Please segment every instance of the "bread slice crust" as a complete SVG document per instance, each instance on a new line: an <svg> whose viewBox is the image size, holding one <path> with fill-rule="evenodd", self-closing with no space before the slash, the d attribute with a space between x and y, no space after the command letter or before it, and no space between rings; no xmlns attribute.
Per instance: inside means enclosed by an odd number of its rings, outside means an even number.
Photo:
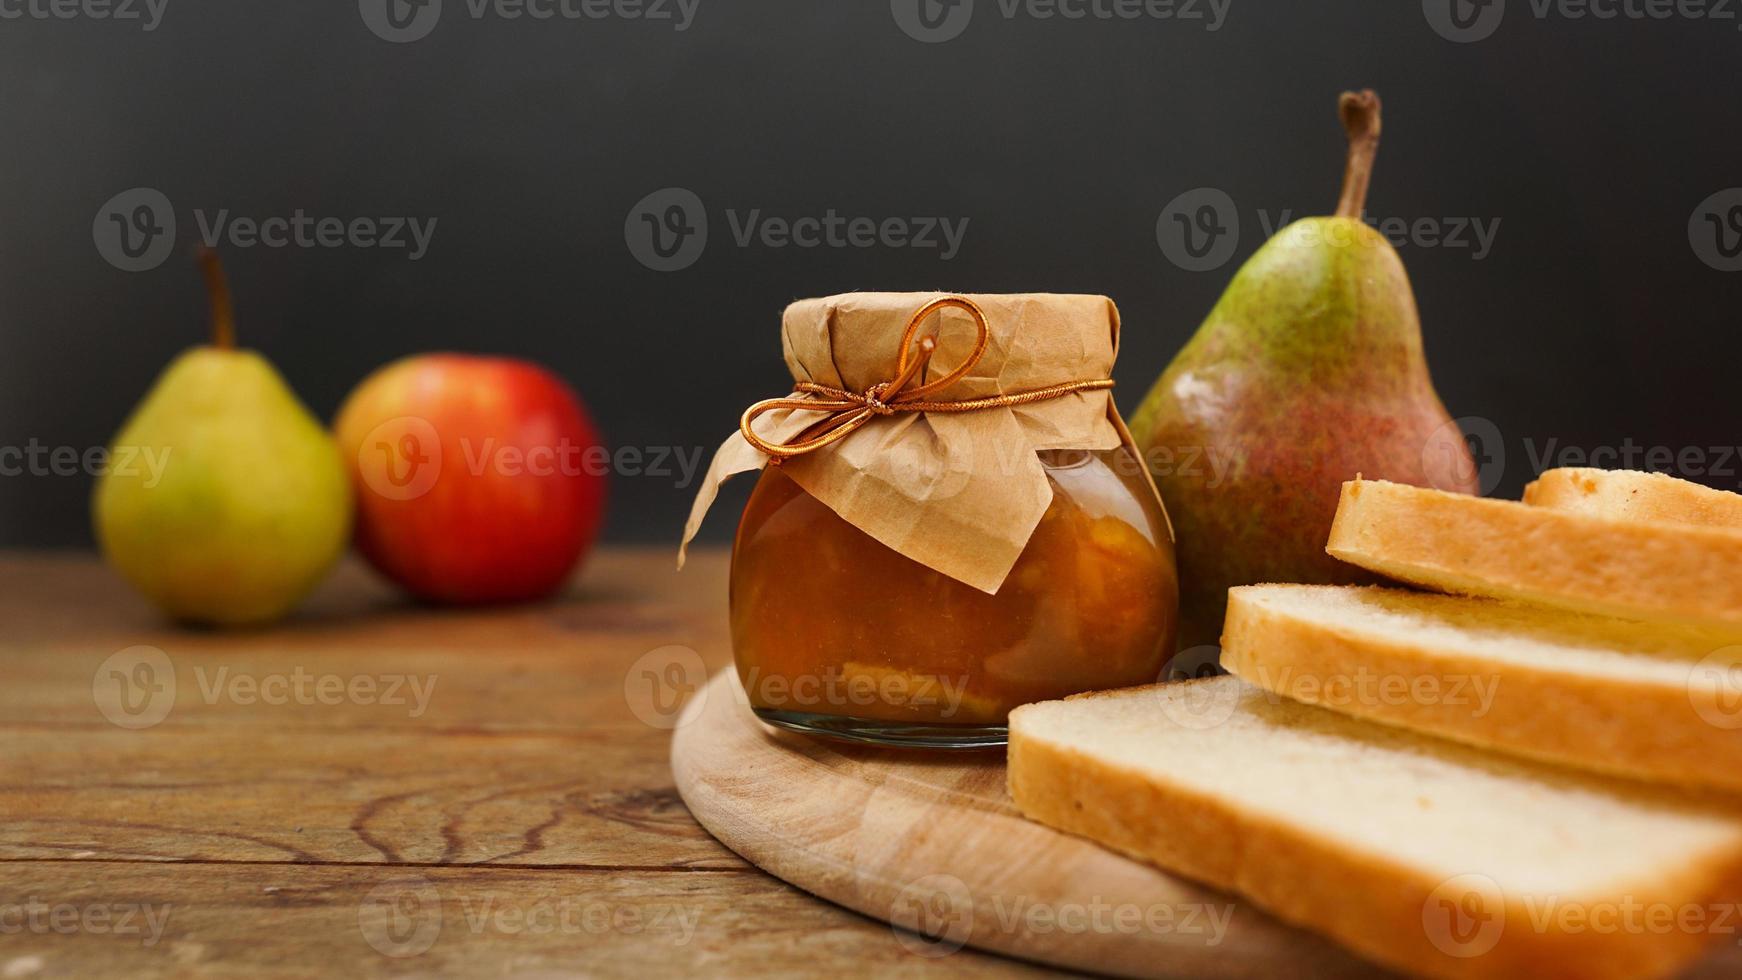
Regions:
<svg viewBox="0 0 1742 980"><path fill-rule="evenodd" d="M1445 978L1627 978L1668 976L1687 966L1714 937L1694 930L1595 930L1574 928L1557 917L1543 918L1544 896L1505 888L1506 868L1467 868L1468 874L1495 886L1492 891L1458 893L1455 880L1344 836L1334 836L1279 815L1244 806L1238 794L1170 778L1164 765L1135 767L1087 748L1048 716L1062 710L1098 711L1097 699L1148 696L1165 688L1234 683L1244 688L1236 712L1271 712L1283 717L1314 713L1304 724L1346 729L1354 739L1373 738L1378 745L1405 739L1435 757L1449 753L1474 768L1510 765L1484 753L1428 737L1399 732L1265 694L1233 677L1094 694L1022 707L1011 715L1009 782L1012 797L1025 816L1217 888L1235 892L1286 922L1321 932L1377 963L1413 974ZM1717 908L1742 898L1742 814L1734 814L1736 829L1721 846L1687 854L1686 860L1645 880L1616 881L1601 895L1560 894L1552 900L1588 910L1626 901L1654 908ZM1442 900L1466 900L1475 893L1481 909L1475 920L1501 923L1492 938L1475 947L1450 946L1427 925ZM1545 788L1565 781L1585 788L1602 782L1520 762L1543 775ZM1352 766L1326 772L1326 779L1368 779ZM1664 796L1662 806L1675 808L1677 796ZM1166 721L1153 734L1165 744ZM1530 818L1496 813L1496 821Z"/></svg>
<svg viewBox="0 0 1742 980"><path fill-rule="evenodd" d="M1742 530L1742 494L1715 489L1664 474L1626 470L1605 470L1590 468L1559 468L1546 471L1525 487L1523 499L1526 504L1617 520L1680 523Z"/></svg>
<svg viewBox="0 0 1742 980"><path fill-rule="evenodd" d="M1742 530L1650 522L1613 520L1510 501L1474 497L1381 481L1345 482L1326 548L1330 555L1394 579L1441 591L1508 599L1625 618L1742 626Z"/></svg>
<svg viewBox="0 0 1742 980"><path fill-rule="evenodd" d="M1742 718L1718 699L1731 692L1725 674L1742 661L1742 641L1719 630L1604 619L1492 600L1433 595L1379 587L1264 585L1231 589L1220 660L1224 668L1264 690L1352 715L1541 760L1634 778L1742 792Z"/></svg>

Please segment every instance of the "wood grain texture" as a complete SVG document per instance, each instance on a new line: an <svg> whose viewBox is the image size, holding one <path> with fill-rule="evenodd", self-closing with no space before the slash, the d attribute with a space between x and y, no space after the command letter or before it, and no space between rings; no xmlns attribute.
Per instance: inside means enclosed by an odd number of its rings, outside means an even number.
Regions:
<svg viewBox="0 0 1742 980"><path fill-rule="evenodd" d="M567 977L750 976L811 977L824 970L859 976L893 972L930 977L1039 976L1043 971L971 953L929 961L911 955L895 940L889 927L819 902L760 872L619 874L470 868L358 868L295 864L253 866L187 865L170 872L149 865L16 862L5 865L0 905L40 902L39 928L12 929L0 936L0 977L258 977L329 979L354 976ZM78 925L69 913L57 927L52 918L59 908L83 915Z"/></svg>
<svg viewBox="0 0 1742 980"><path fill-rule="evenodd" d="M866 914L916 927L930 937L933 951L970 945L1060 966L1145 977L1214 978L1255 977L1348 978L1390 975L1314 935L1286 926L1238 900L1022 818L1008 795L1002 753L916 753L816 740L764 726L750 714L734 673L726 669L687 705L673 739L672 764L678 790L701 825L749 861L811 892ZM1742 976L1742 949L1721 943L1691 977Z"/></svg>
<svg viewBox="0 0 1742 980"><path fill-rule="evenodd" d="M746 859L814 893L872 916L919 926L941 951L968 944L1057 965L1137 976L1211 978L1267 976L1356 977L1384 975L1316 937L1288 928L1223 893L1204 888L1021 818L1008 796L1001 752L917 753L820 741L763 726L745 708L734 674L728 669L688 704L673 740L672 765L679 791L700 823Z"/></svg>
<svg viewBox="0 0 1742 980"><path fill-rule="evenodd" d="M289 623L250 633L189 632L165 623L89 556L50 554L0 558L0 976L633 976L892 972L923 977L1042 974L1040 969L967 951L940 958L913 955L890 927L817 900L753 868L698 827L676 795L666 755L684 683L727 664L724 554L702 553L679 575L668 549L601 552L571 594L547 605L464 611L435 610L404 602L357 565L345 565ZM98 703L110 658L141 646L160 650L173 668L173 699L154 725L118 727ZM413 677L433 682L420 711L403 686ZM163 922L155 942L142 930L152 914ZM323 677L346 693L317 698ZM385 697L392 677L402 679L400 702Z"/></svg>

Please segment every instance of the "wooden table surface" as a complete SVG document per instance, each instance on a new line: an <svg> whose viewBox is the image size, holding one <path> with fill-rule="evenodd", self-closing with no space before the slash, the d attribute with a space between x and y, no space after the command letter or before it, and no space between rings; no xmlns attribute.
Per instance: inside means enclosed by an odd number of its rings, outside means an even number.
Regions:
<svg viewBox="0 0 1742 980"><path fill-rule="evenodd" d="M673 789L667 751L683 688L728 663L724 554L703 552L677 574L670 549L600 552L570 595L552 604L484 611L442 611L408 604L355 564L342 567L289 623L254 633L191 632L168 625L91 556L9 554L0 566L0 978L92 976L636 976L895 972L914 977L1042 974L1038 968L965 949L944 957L915 956L886 925L816 899L760 872L714 841L694 822Z"/></svg>

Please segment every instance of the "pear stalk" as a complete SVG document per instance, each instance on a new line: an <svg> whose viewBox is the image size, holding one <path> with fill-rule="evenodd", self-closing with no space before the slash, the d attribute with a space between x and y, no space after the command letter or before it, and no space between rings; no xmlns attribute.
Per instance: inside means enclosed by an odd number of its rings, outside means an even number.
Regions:
<svg viewBox="0 0 1742 980"><path fill-rule="evenodd" d="M220 260L216 252L208 246L201 246L198 256L207 289L211 318L211 346L221 350L232 350L235 346L235 327L231 296Z"/></svg>
<svg viewBox="0 0 1742 980"><path fill-rule="evenodd" d="M1339 111L1348 139L1348 147L1344 179L1335 216L1359 219L1363 213L1381 132L1381 101L1372 89L1345 93L1339 97Z"/></svg>

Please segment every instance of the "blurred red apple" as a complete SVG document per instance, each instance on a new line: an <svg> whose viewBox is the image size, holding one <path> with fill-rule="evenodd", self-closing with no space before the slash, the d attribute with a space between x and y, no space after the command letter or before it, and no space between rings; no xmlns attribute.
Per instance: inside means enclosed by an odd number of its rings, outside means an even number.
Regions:
<svg viewBox="0 0 1742 980"><path fill-rule="evenodd" d="M609 456L576 393L564 382L538 365L514 359L453 354L429 354L406 358L381 368L357 386L340 410L334 428L357 494L356 541L361 552L379 571L421 599L453 603L482 603L534 599L559 590L594 540L602 518Z"/></svg>

